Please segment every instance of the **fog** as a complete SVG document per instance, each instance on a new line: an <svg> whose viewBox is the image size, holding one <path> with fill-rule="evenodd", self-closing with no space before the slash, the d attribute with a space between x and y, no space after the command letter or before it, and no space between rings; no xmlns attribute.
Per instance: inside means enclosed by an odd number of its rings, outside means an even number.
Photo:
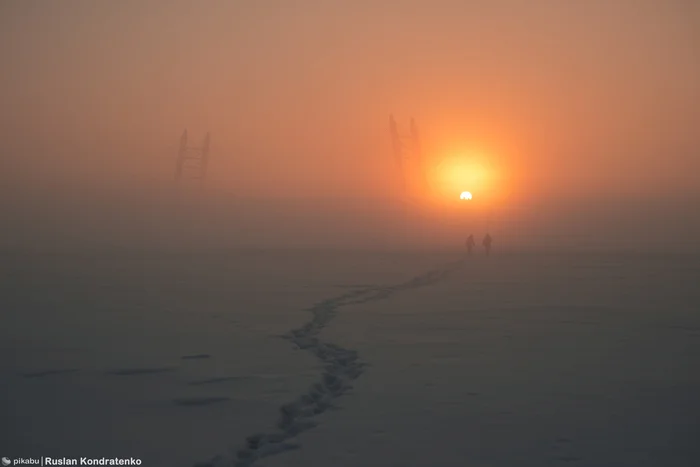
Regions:
<svg viewBox="0 0 700 467"><path fill-rule="evenodd" d="M105 246L172 247L198 246L239 247L343 246L350 247L459 247L469 231L479 236L491 230L502 249L550 245L683 249L697 246L700 227L700 11L693 1L599 0L577 4L545 0L531 2L512 0L483 4L452 1L354 2L343 4L306 0L292 3L275 1L51 2L17 0L0 5L0 97L4 105L0 111L2 245L6 247ZM443 159L478 149L501 176L491 190L499 194L497 203L459 205L446 198L407 202L401 195L388 132L388 117L392 112L403 127L413 115L421 129L426 165L432 169ZM200 193L176 185L173 178L179 138L185 127L195 142L212 132L211 161L205 187ZM440 191L440 178L429 179L434 191Z"/></svg>

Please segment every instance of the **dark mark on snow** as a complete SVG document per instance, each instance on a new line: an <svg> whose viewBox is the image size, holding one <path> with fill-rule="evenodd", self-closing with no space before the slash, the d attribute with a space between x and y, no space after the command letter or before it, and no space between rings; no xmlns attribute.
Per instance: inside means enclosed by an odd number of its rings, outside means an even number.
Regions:
<svg viewBox="0 0 700 467"><path fill-rule="evenodd" d="M225 377L219 377L211 378L200 380L193 381L187 384L194 385L202 385L222 383L231 381L235 381L245 379L244 377L234 376L229 376Z"/></svg>
<svg viewBox="0 0 700 467"><path fill-rule="evenodd" d="M164 367L160 368L144 368L122 369L116 370L108 372L109 374L121 376L141 375L150 374L154 374L173 371L175 370L175 368L169 367Z"/></svg>
<svg viewBox="0 0 700 467"><path fill-rule="evenodd" d="M186 355L181 357L181 359L185 360L198 359L207 359L211 358L211 355L207 354L197 354L193 355Z"/></svg>
<svg viewBox="0 0 700 467"><path fill-rule="evenodd" d="M197 406L208 405L216 403L231 400L227 397L193 397L191 398L183 398L174 400L175 404L181 406Z"/></svg>
<svg viewBox="0 0 700 467"><path fill-rule="evenodd" d="M79 371L78 369L59 369L57 370L49 370L36 372L26 373L22 375L26 378L37 378L54 375L73 373Z"/></svg>

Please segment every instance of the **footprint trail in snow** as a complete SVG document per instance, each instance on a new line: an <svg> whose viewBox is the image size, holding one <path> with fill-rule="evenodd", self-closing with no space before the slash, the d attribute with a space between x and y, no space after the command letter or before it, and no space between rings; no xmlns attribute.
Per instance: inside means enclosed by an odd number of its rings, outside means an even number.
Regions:
<svg viewBox="0 0 700 467"><path fill-rule="evenodd" d="M357 351L343 348L335 344L321 341L318 337L320 333L332 320L340 307L360 304L385 299L397 293L434 284L444 279L464 263L457 260L415 277L403 283L392 286L362 288L317 303L307 310L311 313L311 319L303 326L287 333L283 337L289 340L297 347L312 353L325 365L320 380L311 386L306 393L281 407L276 429L266 433L256 433L247 437L243 446L229 456L219 455L208 461L197 464L193 467L253 467L261 459L291 450L297 449L301 446L293 440L297 435L318 425L315 417L334 407L334 401L352 388L352 382L361 375L366 365L359 357Z"/></svg>

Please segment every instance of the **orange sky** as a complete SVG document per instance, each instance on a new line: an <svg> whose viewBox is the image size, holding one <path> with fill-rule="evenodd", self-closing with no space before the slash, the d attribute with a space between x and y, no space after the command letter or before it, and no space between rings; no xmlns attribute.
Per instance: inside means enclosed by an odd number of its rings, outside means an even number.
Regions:
<svg viewBox="0 0 700 467"><path fill-rule="evenodd" d="M343 2L309 1L122 1L118 2L15 0L0 5L0 96L3 106L0 135L5 143L5 165L37 186L50 180L80 178L106 185L171 179L178 136L186 126L194 139L212 131L212 184L241 194L264 196L351 196L384 195L395 192L387 119L391 112L406 129L411 115L417 117L429 163L478 147L511 180L498 189L552 196L681 195L700 191L700 10L691 0L594 0L574 3L555 0Z"/></svg>

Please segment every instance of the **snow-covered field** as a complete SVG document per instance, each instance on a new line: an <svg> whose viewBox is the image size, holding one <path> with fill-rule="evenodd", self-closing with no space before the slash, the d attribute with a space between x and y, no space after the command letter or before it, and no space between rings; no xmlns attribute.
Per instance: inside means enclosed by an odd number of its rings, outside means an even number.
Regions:
<svg viewBox="0 0 700 467"><path fill-rule="evenodd" d="M464 258L462 252L260 251L185 253L104 252L91 254L4 253L0 262L0 351L0 457L138 457L145 465L177 467L200 465L346 467L579 466L693 466L700 457L700 257L617 254L509 254Z"/></svg>

